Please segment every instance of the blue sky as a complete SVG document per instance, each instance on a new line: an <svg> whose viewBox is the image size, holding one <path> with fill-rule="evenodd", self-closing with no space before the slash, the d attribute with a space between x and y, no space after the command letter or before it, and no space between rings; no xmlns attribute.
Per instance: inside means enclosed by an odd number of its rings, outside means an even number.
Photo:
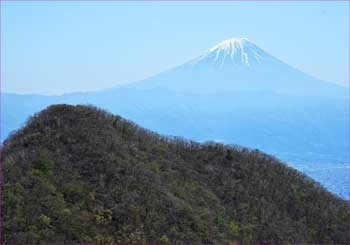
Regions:
<svg viewBox="0 0 350 245"><path fill-rule="evenodd" d="M326 80L345 84L349 84L349 2L170 2L5 2L1 1L1 84L3 92L57 94L75 91L85 91L107 88L120 83L139 80L183 63L197 56L215 44L231 37L247 37L260 47L274 56L316 77Z"/></svg>

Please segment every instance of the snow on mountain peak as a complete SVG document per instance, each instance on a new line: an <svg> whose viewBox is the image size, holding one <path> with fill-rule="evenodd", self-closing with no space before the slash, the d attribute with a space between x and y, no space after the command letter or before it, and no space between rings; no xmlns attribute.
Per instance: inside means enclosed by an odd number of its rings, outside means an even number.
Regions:
<svg viewBox="0 0 350 245"><path fill-rule="evenodd" d="M235 65L241 65L250 66L257 63L262 63L263 59L268 56L263 50L258 47L253 43L246 38L232 38L226 40L211 48L201 56L197 60L197 62L201 62L205 61L210 63L217 64L221 67L228 64Z"/></svg>
<svg viewBox="0 0 350 245"><path fill-rule="evenodd" d="M233 38L225 40L217 45L216 45L209 50L212 51L213 51L217 49L227 50L231 50L237 47L243 48L244 43L250 41L246 38Z"/></svg>

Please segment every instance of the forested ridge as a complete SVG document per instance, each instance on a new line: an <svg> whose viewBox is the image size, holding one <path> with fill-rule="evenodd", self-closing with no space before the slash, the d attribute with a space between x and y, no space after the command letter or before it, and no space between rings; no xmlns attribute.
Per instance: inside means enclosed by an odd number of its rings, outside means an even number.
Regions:
<svg viewBox="0 0 350 245"><path fill-rule="evenodd" d="M350 220L349 203L324 190L319 184L297 171L288 167L273 157L256 150L251 150L237 146L229 146L213 142L201 144L174 137L164 137L140 127L129 121L91 106L54 105L30 118L22 129L14 133L3 143L2 157L4 183L2 187L3 233L3 243L286 243L350 243L349 224Z"/></svg>

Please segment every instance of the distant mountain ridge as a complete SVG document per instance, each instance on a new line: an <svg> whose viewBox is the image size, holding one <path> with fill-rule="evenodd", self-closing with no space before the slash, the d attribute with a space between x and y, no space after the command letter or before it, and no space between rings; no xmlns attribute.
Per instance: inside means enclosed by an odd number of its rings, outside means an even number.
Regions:
<svg viewBox="0 0 350 245"><path fill-rule="evenodd" d="M3 243L9 244L64 243L98 243L105 244L128 243L196 244L227 243L270 243L288 244L303 243L329 243L346 244L350 242L349 227L349 203L329 193L308 177L288 167L274 158L259 151L216 143L201 144L175 137L166 138L138 126L131 122L93 107L82 106L54 105L30 118L26 125L5 141L2 156L4 174L3 197Z"/></svg>

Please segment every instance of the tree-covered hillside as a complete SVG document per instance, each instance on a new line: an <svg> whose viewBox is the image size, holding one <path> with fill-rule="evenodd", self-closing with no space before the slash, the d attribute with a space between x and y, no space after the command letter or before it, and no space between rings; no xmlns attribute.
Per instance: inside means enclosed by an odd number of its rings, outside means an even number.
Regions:
<svg viewBox="0 0 350 245"><path fill-rule="evenodd" d="M213 143L201 144L176 138L164 138L121 118L92 107L81 106L55 105L30 118L24 127L5 141L2 153L4 182L3 187L3 243L233 243L350 243L349 226L349 204L326 191L315 182L272 157L256 150L252 151L244 148Z"/></svg>

